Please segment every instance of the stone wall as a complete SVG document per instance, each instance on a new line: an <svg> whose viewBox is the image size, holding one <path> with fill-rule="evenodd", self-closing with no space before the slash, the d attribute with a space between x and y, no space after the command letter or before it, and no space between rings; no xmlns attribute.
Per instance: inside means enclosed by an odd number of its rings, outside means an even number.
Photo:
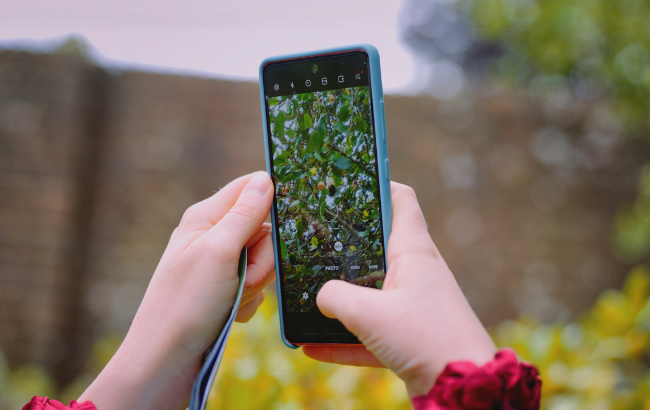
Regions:
<svg viewBox="0 0 650 410"><path fill-rule="evenodd" d="M36 361L51 367L63 385L80 370L92 340L102 333L125 333L172 231L188 206L210 195L233 178L265 167L258 88L256 84L132 72L108 73L75 57L7 52L0 52L0 346L13 364ZM578 314L605 287L619 285L628 267L611 256L609 240L616 212L634 198L638 170L648 153L647 146L627 140L604 109L596 105L551 110L514 95L501 94L490 96L477 92L450 102L437 102L429 98L385 97L392 178L415 187L428 222L429 230L482 320L488 325L527 312L547 320Z"/></svg>

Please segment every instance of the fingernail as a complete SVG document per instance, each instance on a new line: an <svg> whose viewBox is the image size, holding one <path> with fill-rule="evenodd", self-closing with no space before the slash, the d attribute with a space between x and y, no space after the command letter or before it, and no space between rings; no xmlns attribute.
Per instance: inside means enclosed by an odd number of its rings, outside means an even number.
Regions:
<svg viewBox="0 0 650 410"><path fill-rule="evenodd" d="M271 181L267 174L263 172L257 172L249 182L246 186L244 191L247 192L255 193L261 196L265 195L268 191L271 184Z"/></svg>

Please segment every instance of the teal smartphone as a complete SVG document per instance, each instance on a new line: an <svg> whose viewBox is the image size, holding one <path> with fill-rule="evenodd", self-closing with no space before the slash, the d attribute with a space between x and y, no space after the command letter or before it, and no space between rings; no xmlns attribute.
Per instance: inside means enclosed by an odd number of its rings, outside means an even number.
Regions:
<svg viewBox="0 0 650 410"><path fill-rule="evenodd" d="M272 215L273 234L282 339L288 346L338 344L360 344L359 340L338 321L324 316L317 307L316 296L321 287L329 280L337 279L361 286L382 289L387 265L385 256L392 220L389 168L379 54L374 46L363 44L266 58L260 66L260 87L267 167L275 188Z"/></svg>

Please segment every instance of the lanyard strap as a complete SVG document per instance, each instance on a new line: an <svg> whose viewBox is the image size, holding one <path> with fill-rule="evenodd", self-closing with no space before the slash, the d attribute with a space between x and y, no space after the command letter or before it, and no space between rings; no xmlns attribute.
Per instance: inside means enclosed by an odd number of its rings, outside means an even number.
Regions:
<svg viewBox="0 0 650 410"><path fill-rule="evenodd" d="M238 267L239 285L231 313L224 327L216 340L206 351L203 355L203 364L201 369L195 380L191 394L189 410L204 410L207 402L208 397L216 375L236 316L238 311L242 296L247 264L247 251L245 245L241 252Z"/></svg>

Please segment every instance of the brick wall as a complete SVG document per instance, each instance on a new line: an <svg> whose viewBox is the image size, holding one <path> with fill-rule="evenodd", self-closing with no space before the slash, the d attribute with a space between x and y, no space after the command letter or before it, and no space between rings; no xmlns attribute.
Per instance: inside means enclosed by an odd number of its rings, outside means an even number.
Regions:
<svg viewBox="0 0 650 410"><path fill-rule="evenodd" d="M125 333L171 233L186 207L208 196L238 175L265 168L258 89L256 84L133 72L107 73L73 57L0 52L0 346L13 364L36 360L54 369L61 384L70 380L82 366L90 343L98 334ZM514 95L483 96L478 92L446 103L425 98L385 97L392 179L411 185L418 193L431 233L482 320L488 325L527 311L549 321L563 315L574 315L590 304L602 288L619 285L627 267L611 256L609 238L617 210L634 198L637 173L649 149L644 145L626 140L604 109L596 105L551 110Z"/></svg>

